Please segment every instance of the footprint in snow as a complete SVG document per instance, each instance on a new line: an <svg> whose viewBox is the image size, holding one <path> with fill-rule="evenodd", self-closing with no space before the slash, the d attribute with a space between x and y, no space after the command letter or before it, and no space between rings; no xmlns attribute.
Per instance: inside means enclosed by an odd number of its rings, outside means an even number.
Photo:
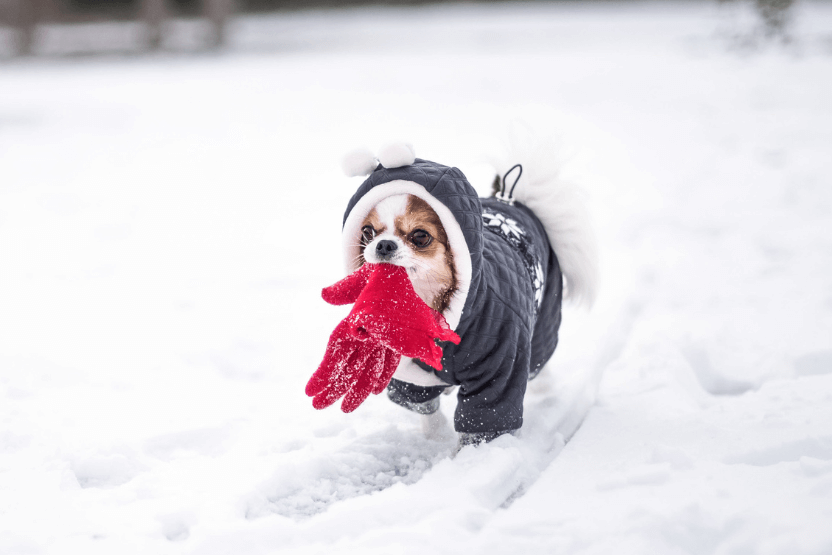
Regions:
<svg viewBox="0 0 832 555"><path fill-rule="evenodd" d="M296 519L308 518L323 512L334 503L347 499L384 490L398 483L409 484L415 483L438 461L447 457L453 447L453 443L428 440L417 429L404 431L392 426L384 431L359 438L340 450L324 454L316 458L299 460L282 466L269 481L249 498L246 508L246 518L253 519L274 514Z"/></svg>

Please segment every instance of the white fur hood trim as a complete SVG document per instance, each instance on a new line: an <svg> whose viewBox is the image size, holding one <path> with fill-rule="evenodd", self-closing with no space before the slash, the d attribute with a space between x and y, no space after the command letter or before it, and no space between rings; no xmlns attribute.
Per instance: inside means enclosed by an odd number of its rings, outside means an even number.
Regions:
<svg viewBox="0 0 832 555"><path fill-rule="evenodd" d="M457 290L451 298L448 309L443 314L452 330L456 328L460 321L471 282L472 272L471 256L462 229L450 209L443 203L429 193L423 186L411 181L395 180L374 187L357 202L348 216L343 227L342 240L346 271L350 274L359 267L360 244L359 240L361 224L373 208L383 199L397 194L411 194L420 198L429 204L439 217L447 234L451 251L453 255L456 272Z"/></svg>

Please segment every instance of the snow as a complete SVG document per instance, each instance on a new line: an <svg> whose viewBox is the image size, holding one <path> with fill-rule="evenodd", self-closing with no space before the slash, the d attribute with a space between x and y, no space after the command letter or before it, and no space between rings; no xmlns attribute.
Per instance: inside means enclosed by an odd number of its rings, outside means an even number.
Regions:
<svg viewBox="0 0 832 555"><path fill-rule="evenodd" d="M832 7L803 1L797 7L792 43L748 45L752 25L739 7L704 4L524 4L309 12L238 19L231 28L232 47L225 54L33 59L5 62L0 77L0 553L372 553L457 552L508 553L826 554L832 552L832 189L832 55ZM567 309L557 355L529 389L523 433L451 455L457 439L439 424L428 440L417 417L376 396L350 415L313 409L302 391L342 313L319 299L320 289L342 277L339 225L348 198L360 180L344 178L338 165L345 151L407 137L419 156L458 165L485 194L492 178L483 160L505 118L516 112L555 124L570 154L564 172L587 187L601 247L603 288L592 313ZM454 397L443 397L442 413L450 419Z"/></svg>

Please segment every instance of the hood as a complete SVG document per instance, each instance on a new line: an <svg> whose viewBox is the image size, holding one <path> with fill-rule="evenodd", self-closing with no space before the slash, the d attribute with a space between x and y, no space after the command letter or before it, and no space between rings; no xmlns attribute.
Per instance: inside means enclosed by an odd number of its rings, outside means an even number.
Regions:
<svg viewBox="0 0 832 555"><path fill-rule="evenodd" d="M469 292L477 290L480 279L482 264L482 207L476 192L459 169L416 158L411 164L402 167L386 168L379 164L358 189L349 202L344 217L342 237L347 273L357 270L360 248L356 240L360 233L360 227L365 218L378 202L390 196L401 194L411 194L425 200L438 215L446 231L456 270L457 289L443 315L452 329L457 329L464 312L473 300Z"/></svg>

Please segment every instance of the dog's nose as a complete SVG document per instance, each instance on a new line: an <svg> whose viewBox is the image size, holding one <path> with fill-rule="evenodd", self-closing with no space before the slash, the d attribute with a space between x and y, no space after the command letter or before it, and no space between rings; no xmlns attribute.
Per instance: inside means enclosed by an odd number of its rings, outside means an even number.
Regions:
<svg viewBox="0 0 832 555"><path fill-rule="evenodd" d="M397 245L394 241L388 240L382 240L377 243L376 252L379 257L384 258L391 256L397 249Z"/></svg>

